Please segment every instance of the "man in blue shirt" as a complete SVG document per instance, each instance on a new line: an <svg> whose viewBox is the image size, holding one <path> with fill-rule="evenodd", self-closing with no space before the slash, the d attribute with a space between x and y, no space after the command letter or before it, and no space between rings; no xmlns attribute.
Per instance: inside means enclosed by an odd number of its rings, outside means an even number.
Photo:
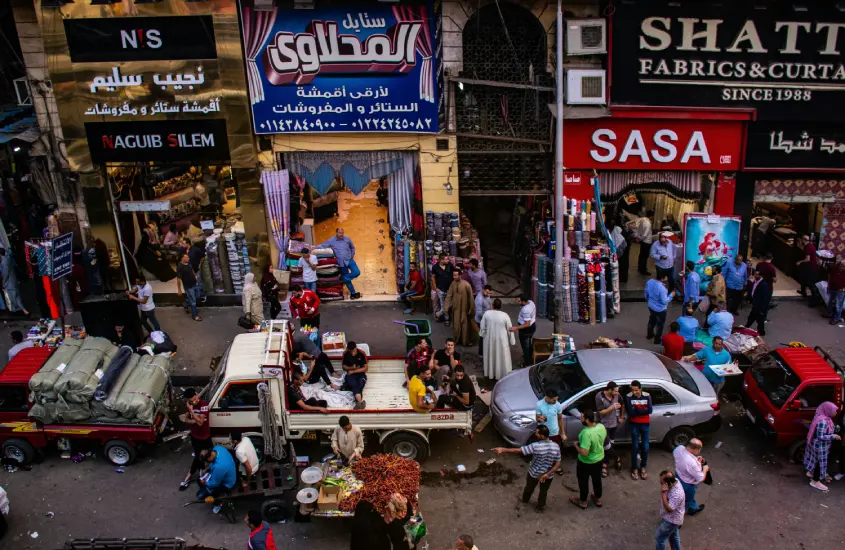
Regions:
<svg viewBox="0 0 845 550"><path fill-rule="evenodd" d="M684 304L692 303L694 309L700 301L701 279L700 275L695 270L695 264L691 261L686 261L686 273L684 291Z"/></svg>
<svg viewBox="0 0 845 550"><path fill-rule="evenodd" d="M653 279L650 279L646 285L644 296L648 304L649 312L649 316L647 328L647 338L652 339L655 344L660 344L667 313L667 307L670 302L674 298L675 292L667 293L666 285L668 275L657 273Z"/></svg>
<svg viewBox="0 0 845 550"><path fill-rule="evenodd" d="M564 408L563 404L558 402L558 393L554 390L547 390L544 398L537 402L535 409L536 420L538 425L545 425L549 431L549 439L557 443L562 449L562 445L566 438L565 433L561 433L561 429L563 425L563 420L562 415ZM563 475L563 472L559 470L557 475Z"/></svg>
<svg viewBox="0 0 845 550"><path fill-rule="evenodd" d="M694 316L694 310L691 304L684 305L683 315L677 319L677 321L680 327L679 333L684 339L685 343L691 343L695 341L697 331L700 325L698 320Z"/></svg>
<svg viewBox="0 0 845 550"><path fill-rule="evenodd" d="M743 261L743 255L737 254L733 262L727 262L723 273L726 284L728 311L733 315L737 314L743 298L748 278L748 270L747 266Z"/></svg>
<svg viewBox="0 0 845 550"><path fill-rule="evenodd" d="M234 487L236 480L236 470L234 460L229 450L222 446L218 445L213 447L212 451L208 454L208 473L200 478L200 488L196 494L197 500L203 500L209 497L218 497L223 495ZM218 513L221 507L219 504L214 507L214 512Z"/></svg>
<svg viewBox="0 0 845 550"><path fill-rule="evenodd" d="M732 358L729 352L723 347L723 339L719 337L713 337L712 346L705 348L694 354L688 355L683 357L683 361L694 361L699 360L703 361L704 365L702 372L711 384L717 396L724 385L724 377L717 374L710 368L710 365L724 365L730 363Z"/></svg>
<svg viewBox="0 0 845 550"><path fill-rule="evenodd" d="M351 281L361 275L360 271L354 259L355 251L355 247L350 238L344 236L344 230L341 228L336 228L336 236L317 246L317 248L331 248L335 255L341 274L341 279L349 291L351 300L361 298L361 294L356 291Z"/></svg>
<svg viewBox="0 0 845 550"><path fill-rule="evenodd" d="M650 256L654 259L657 278L660 279L664 276L668 277L668 289L670 292L674 291L674 280L675 276L674 269L675 247L674 243L667 238L673 234L670 232L661 232L658 237L658 241L652 244L650 250Z"/></svg>
<svg viewBox="0 0 845 550"><path fill-rule="evenodd" d="M713 337L719 337L723 339L727 338L731 335L734 318L732 314L727 311L727 306L725 302L718 302L716 309L707 318L707 322L709 326L708 334Z"/></svg>

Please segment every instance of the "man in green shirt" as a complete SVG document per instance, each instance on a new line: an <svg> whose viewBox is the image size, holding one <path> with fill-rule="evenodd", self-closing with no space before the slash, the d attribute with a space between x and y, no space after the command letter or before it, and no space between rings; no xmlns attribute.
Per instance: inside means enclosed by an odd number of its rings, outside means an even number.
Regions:
<svg viewBox="0 0 845 550"><path fill-rule="evenodd" d="M602 463L604 456L604 442L607 434L606 429L602 424L596 422L596 412L592 410L585 410L581 415L581 421L584 426L578 436L578 440L575 444L575 448L578 453L578 460L576 472L580 493L579 497L570 497L570 502L582 509L587 509L588 505L589 482L591 478L594 493L590 496L596 507L602 507Z"/></svg>

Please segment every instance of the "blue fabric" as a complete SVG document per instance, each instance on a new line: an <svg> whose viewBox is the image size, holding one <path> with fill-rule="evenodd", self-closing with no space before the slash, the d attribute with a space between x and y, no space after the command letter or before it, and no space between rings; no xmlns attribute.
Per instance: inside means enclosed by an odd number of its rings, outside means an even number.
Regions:
<svg viewBox="0 0 845 550"><path fill-rule="evenodd" d="M675 477L681 484L683 488L685 496L686 508L688 512L697 512L699 509L699 505L695 502L695 497L697 490L697 485L685 483L676 472Z"/></svg>
<svg viewBox="0 0 845 550"><path fill-rule="evenodd" d="M650 252L650 256L655 260L655 266L664 269L669 269L674 266L675 246L673 242L668 241L664 247L658 240L651 245ZM666 256L666 259L660 259L661 256Z"/></svg>
<svg viewBox="0 0 845 550"><path fill-rule="evenodd" d="M535 412L546 417L546 421L542 422L542 424L548 427L550 436L557 436L560 432L560 428L558 420L558 415L560 415L564 409L564 405L558 402L554 403L548 403L545 398L538 401L535 408Z"/></svg>
<svg viewBox="0 0 845 550"><path fill-rule="evenodd" d="M727 262L723 271L723 275L728 289L737 290L744 290L748 277L748 272L747 265L743 262L738 266L733 262Z"/></svg>
<svg viewBox="0 0 845 550"><path fill-rule="evenodd" d="M701 280L700 275L694 271L687 275L684 288L684 303L692 302L695 303L700 300L700 292Z"/></svg>
<svg viewBox="0 0 845 550"><path fill-rule="evenodd" d="M339 267L346 267L355 255L355 247L350 238L345 236L340 239L336 236L334 236L315 248L331 248L335 255Z"/></svg>
<svg viewBox="0 0 845 550"><path fill-rule="evenodd" d="M691 342L695 341L697 329L701 326L696 318L689 316L683 316L676 319L680 327L679 334L683 337L685 342Z"/></svg>
<svg viewBox="0 0 845 550"><path fill-rule="evenodd" d="M667 289L661 282L655 279L650 279L646 285L644 296L648 304L649 309L658 312L665 311L670 301Z"/></svg>
<svg viewBox="0 0 845 550"><path fill-rule="evenodd" d="M681 550L681 546L679 534L679 526L662 519L657 529L655 537L656 545L656 550L665 550L667 541L668 541L671 550Z"/></svg>
<svg viewBox="0 0 845 550"><path fill-rule="evenodd" d="M635 471L647 467L648 455L650 444L649 438L650 436L650 424L646 423L640 423L630 422L630 427L632 440L631 455L631 471ZM637 455L640 455L641 464L637 466Z"/></svg>
<svg viewBox="0 0 845 550"><path fill-rule="evenodd" d="M236 474L235 463L229 450L222 446L217 445L212 449L216 454L215 460L210 463L209 472L210 476L206 484L207 488L212 490L218 487L224 487L227 489L234 487L236 480Z"/></svg>
<svg viewBox="0 0 845 550"><path fill-rule="evenodd" d="M707 322L710 326L708 333L712 338L718 336L726 340L731 334L734 318L732 314L726 311L719 312L715 311L708 316Z"/></svg>
<svg viewBox="0 0 845 550"><path fill-rule="evenodd" d="M351 294L355 294L356 292L354 287L351 281L359 276L360 276L360 271L354 259L350 259L346 266L340 268L341 274L341 281L344 283Z"/></svg>
<svg viewBox="0 0 845 550"><path fill-rule="evenodd" d="M400 155L395 158L371 164L361 171L349 161L337 166L325 161L313 170L304 164L294 159L290 163L290 169L292 173L302 178L321 195L328 191L336 177L341 178L346 186L357 196L371 180L381 178L404 168L404 160ZM371 162L369 158L362 162Z"/></svg>
<svg viewBox="0 0 845 550"><path fill-rule="evenodd" d="M702 348L696 355L697 358L704 361L704 368L702 372L711 384L717 384L724 381L724 377L719 376L709 368L709 365L723 365L731 362L731 355L724 347L721 352L717 352L711 347Z"/></svg>

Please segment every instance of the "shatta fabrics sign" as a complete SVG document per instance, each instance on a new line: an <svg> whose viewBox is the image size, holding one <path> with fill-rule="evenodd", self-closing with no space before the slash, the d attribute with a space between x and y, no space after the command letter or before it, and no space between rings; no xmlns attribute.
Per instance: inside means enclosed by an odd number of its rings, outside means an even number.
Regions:
<svg viewBox="0 0 845 550"><path fill-rule="evenodd" d="M408 4L307 10L299 10L275 7L272 11L257 11L249 7L243 7L242 20L247 67L255 134L318 132L385 132L436 133L438 129L438 66L435 17L432 3L427 1Z"/></svg>

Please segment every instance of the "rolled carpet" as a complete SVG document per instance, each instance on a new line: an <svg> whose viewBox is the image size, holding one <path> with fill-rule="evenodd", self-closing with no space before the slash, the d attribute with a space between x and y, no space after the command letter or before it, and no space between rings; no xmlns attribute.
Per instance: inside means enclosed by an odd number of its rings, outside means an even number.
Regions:
<svg viewBox="0 0 845 550"><path fill-rule="evenodd" d="M58 381L55 383L54 390L68 402L77 403L88 403L92 398L100 379L119 349L107 339L98 337L87 337L79 351L68 364Z"/></svg>
<svg viewBox="0 0 845 550"><path fill-rule="evenodd" d="M124 369L129 362L133 354L133 350L128 346L122 346L118 351L111 363L108 366L105 373L99 381L95 390L94 395L95 401L105 401L108 396L110 391L121 375Z"/></svg>
<svg viewBox="0 0 845 550"><path fill-rule="evenodd" d="M30 390L38 394L43 393L50 393L54 392L54 386L61 376L63 371L71 361L83 344L83 340L66 338L63 342L47 360L37 373L30 378L29 385Z"/></svg>

